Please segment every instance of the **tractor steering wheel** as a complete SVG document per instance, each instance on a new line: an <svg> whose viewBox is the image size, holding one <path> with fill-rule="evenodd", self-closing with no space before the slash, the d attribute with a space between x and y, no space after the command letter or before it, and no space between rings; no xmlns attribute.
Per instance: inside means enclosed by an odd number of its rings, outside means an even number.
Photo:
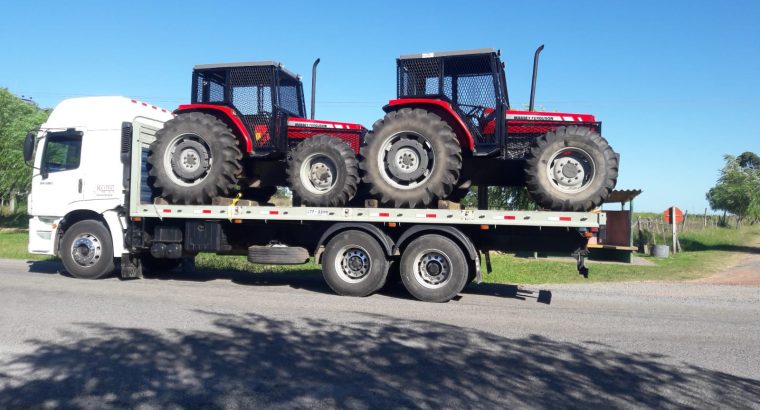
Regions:
<svg viewBox="0 0 760 410"><path fill-rule="evenodd" d="M469 110L465 111L465 116L469 117L479 119L483 116L487 107L482 106L478 105L463 104L459 104L459 108L466 108Z"/></svg>

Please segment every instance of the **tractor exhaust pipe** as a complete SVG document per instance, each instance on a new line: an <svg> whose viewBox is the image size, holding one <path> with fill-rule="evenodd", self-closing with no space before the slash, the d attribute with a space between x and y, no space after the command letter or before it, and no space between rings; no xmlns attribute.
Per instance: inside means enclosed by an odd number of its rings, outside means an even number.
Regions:
<svg viewBox="0 0 760 410"><path fill-rule="evenodd" d="M529 111L534 111L535 90L536 88L537 75L539 55L544 48L544 45L542 45L537 48L534 55L533 72L532 79L530 96Z"/></svg>
<svg viewBox="0 0 760 410"><path fill-rule="evenodd" d="M312 73L311 96L311 119L315 119L315 102L316 82L316 76L317 66L320 62L320 58L318 58L313 62Z"/></svg>

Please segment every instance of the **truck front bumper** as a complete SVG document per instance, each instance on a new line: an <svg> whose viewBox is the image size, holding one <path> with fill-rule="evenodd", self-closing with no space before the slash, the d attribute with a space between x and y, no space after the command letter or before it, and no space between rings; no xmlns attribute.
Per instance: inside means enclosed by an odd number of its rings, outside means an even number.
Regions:
<svg viewBox="0 0 760 410"><path fill-rule="evenodd" d="M42 217L34 216L29 219L29 233L28 252L34 254L55 255L55 250L56 238L59 224L62 218L58 217Z"/></svg>

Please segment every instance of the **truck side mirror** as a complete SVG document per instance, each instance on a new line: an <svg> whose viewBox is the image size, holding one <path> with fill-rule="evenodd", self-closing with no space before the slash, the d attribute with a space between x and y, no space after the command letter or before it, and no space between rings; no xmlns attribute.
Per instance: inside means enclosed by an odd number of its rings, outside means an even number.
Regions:
<svg viewBox="0 0 760 410"><path fill-rule="evenodd" d="M33 132L29 132L26 136L23 143L23 156L25 162L31 162L33 159L35 140L35 135Z"/></svg>

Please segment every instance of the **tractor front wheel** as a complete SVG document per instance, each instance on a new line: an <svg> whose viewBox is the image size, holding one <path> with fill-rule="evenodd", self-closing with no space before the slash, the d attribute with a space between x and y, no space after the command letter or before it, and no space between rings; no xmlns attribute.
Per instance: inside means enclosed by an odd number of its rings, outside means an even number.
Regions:
<svg viewBox="0 0 760 410"><path fill-rule="evenodd" d="M525 171L527 188L531 196L538 205L544 208L556 211L588 211L602 204L615 187L618 174L618 156L600 134L586 127L569 126L558 128L538 138L531 149L526 159Z"/></svg>
<svg viewBox="0 0 760 410"><path fill-rule="evenodd" d="M427 206L437 199L444 199L451 193L459 178L462 165L462 153L457 137L451 127L437 115L422 109L406 108L391 112L373 125L373 131L365 137L366 145L361 148L362 159L360 166L364 172L364 181L369 184L370 194L376 197L383 203L398 207L408 207Z"/></svg>
<svg viewBox="0 0 760 410"><path fill-rule="evenodd" d="M242 156L237 139L225 123L212 115L196 112L191 112L178 115L166 123L164 127L156 133L156 140L151 145L151 151L147 161L151 166L149 174L155 178L153 184L160 195L172 203L187 204L200 204L209 203L213 197L229 195L236 185L242 172L241 161Z"/></svg>
<svg viewBox="0 0 760 410"><path fill-rule="evenodd" d="M295 197L299 198L304 205L336 207L346 205L356 193L359 180L358 162L355 153L348 144L338 138L325 135L318 135L306 139L298 144L291 154L288 164L287 172L289 185Z"/></svg>

